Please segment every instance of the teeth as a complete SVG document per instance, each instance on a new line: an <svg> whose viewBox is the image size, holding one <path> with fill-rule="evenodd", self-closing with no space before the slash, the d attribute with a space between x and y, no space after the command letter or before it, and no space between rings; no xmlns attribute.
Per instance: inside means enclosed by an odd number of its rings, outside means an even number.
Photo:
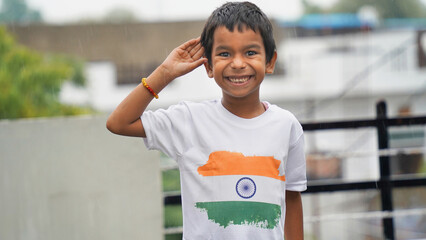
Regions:
<svg viewBox="0 0 426 240"><path fill-rule="evenodd" d="M234 83L241 83L245 82L249 80L249 77L247 76L245 77L239 77L241 78L233 77L229 77L229 80Z"/></svg>

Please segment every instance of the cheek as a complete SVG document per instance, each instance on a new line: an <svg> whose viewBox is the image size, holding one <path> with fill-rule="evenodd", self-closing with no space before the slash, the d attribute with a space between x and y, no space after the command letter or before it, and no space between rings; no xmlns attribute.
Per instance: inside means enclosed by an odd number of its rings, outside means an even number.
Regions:
<svg viewBox="0 0 426 240"><path fill-rule="evenodd" d="M214 74L221 74L223 71L226 65L227 64L222 63L224 62L219 62L218 60L218 62L214 62L213 64L212 71Z"/></svg>

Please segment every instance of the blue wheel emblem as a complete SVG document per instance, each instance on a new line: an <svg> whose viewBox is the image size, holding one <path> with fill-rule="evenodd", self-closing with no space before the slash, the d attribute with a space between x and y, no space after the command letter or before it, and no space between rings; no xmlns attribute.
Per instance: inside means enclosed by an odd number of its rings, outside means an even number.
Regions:
<svg viewBox="0 0 426 240"><path fill-rule="evenodd" d="M242 177L244 178L239 179L236 185L236 191L239 196L245 199L248 199L254 196L256 192L256 185L254 181L250 178L246 177Z"/></svg>

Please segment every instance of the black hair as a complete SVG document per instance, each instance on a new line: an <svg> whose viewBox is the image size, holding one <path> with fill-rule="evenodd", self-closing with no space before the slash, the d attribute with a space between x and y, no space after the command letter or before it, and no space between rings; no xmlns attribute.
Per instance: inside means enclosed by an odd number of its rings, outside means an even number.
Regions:
<svg viewBox="0 0 426 240"><path fill-rule="evenodd" d="M262 38L266 54L266 62L269 63L273 56L276 49L275 41L273 37L272 25L268 18L255 4L248 2L229 2L224 4L213 12L207 20L201 35L201 43L205 50L205 55L207 58L210 65L211 63L214 31L221 26L225 26L228 30L232 32L236 26L240 32L244 30L243 27L246 27L256 32L259 31Z"/></svg>

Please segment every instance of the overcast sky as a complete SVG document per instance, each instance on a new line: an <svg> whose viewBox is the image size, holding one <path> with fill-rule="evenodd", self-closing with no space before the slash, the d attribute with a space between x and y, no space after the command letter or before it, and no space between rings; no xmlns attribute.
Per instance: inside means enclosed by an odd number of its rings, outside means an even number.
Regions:
<svg viewBox="0 0 426 240"><path fill-rule="evenodd" d="M41 11L45 21L52 23L59 23L70 22L84 18L97 18L101 17L110 10L116 8L124 8L133 11L135 15L138 19L150 21L165 20L205 19L216 8L227 0L70 0L26 0L30 7ZM302 9L301 0L253 0L269 17L280 19L294 19L300 16ZM337 0L310 0L312 2L327 6Z"/></svg>

